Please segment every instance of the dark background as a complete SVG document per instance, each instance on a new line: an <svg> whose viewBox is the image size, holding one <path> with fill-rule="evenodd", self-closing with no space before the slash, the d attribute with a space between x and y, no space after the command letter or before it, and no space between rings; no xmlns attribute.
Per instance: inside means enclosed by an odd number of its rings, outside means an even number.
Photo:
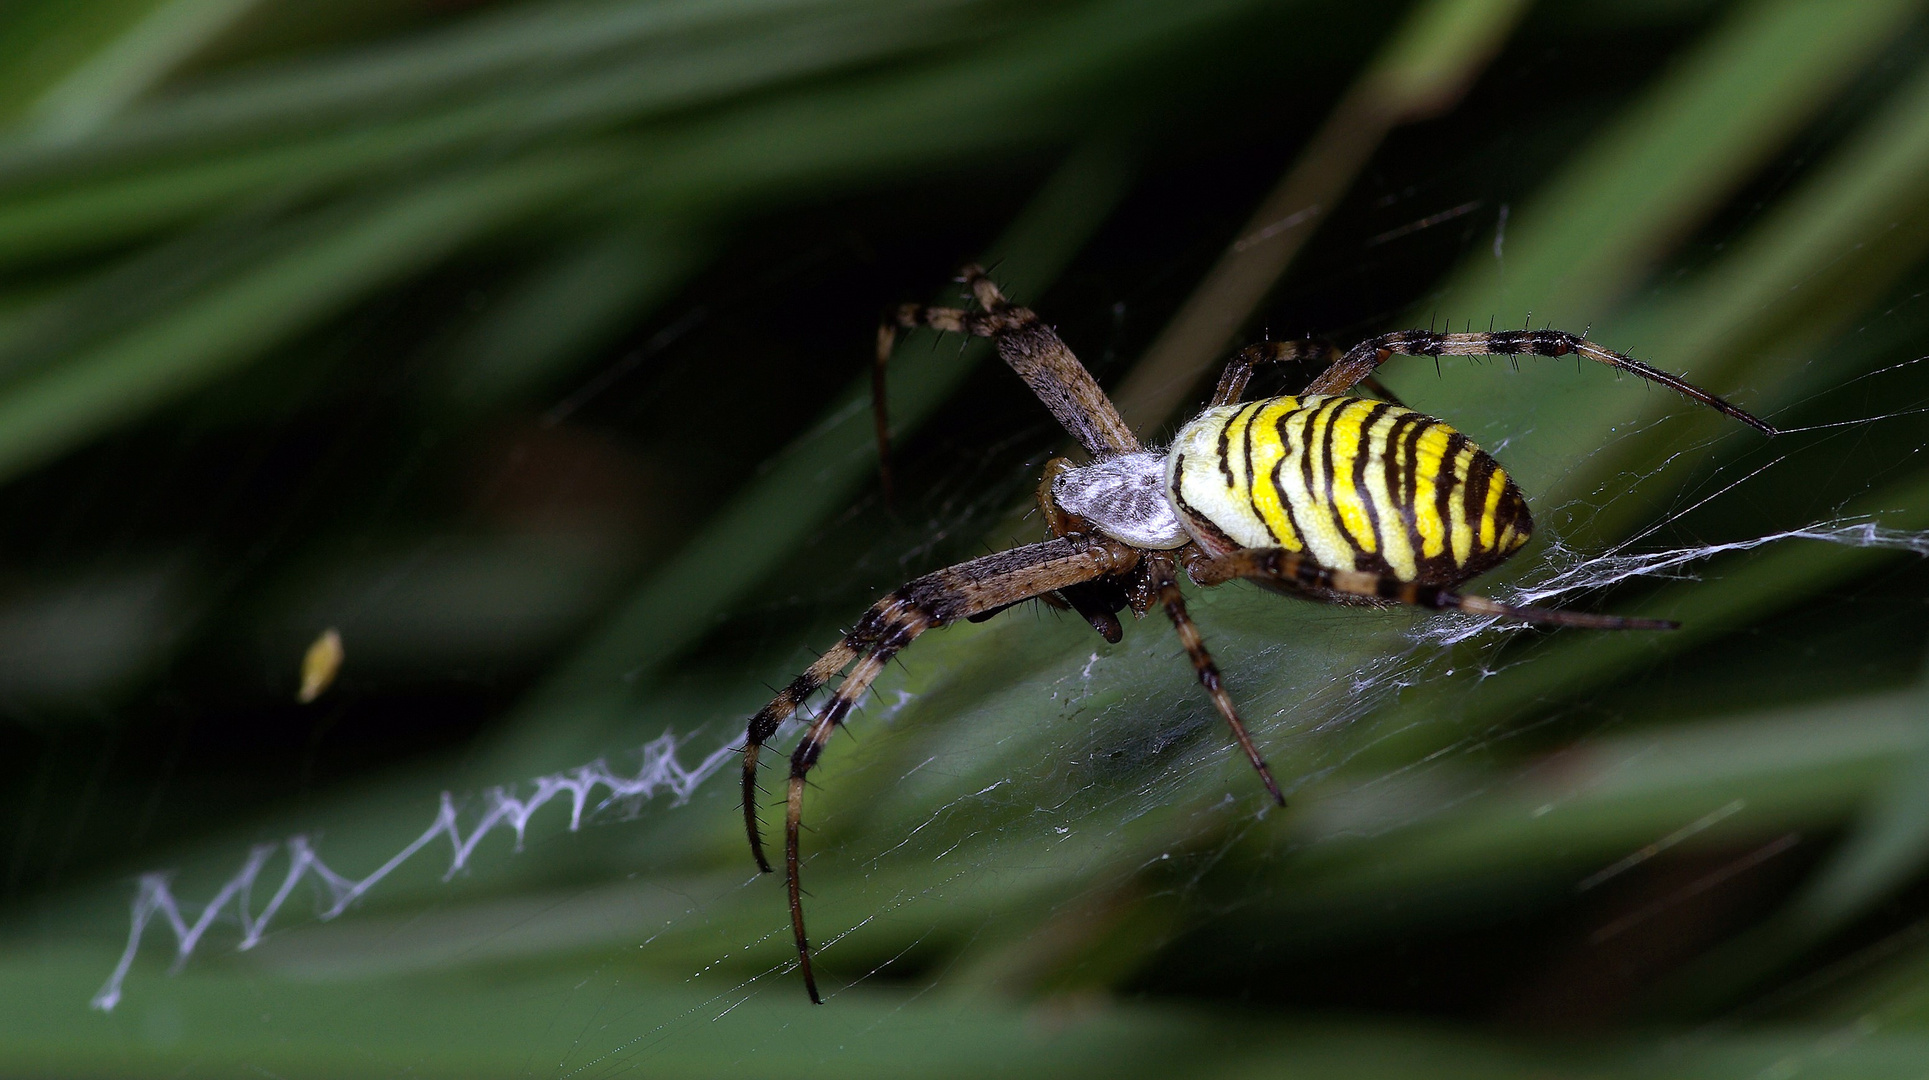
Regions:
<svg viewBox="0 0 1929 1080"><path fill-rule="evenodd" d="M1919 4L1145 3L338 3L97 0L0 12L12 70L0 79L0 681L0 831L7 941L0 1057L11 1075L1040 1072L1252 1071L1293 1075L1910 1075L1922 1058L1929 728L1921 701L1929 484L1923 473L1929 118ZM893 363L898 500L880 499L862 393L876 317L895 302L954 297L957 266L981 258L1111 386L1119 385L1348 96L1458 71L1390 119L1256 311L1230 314L1242 335L1358 337L1410 325L1559 325L1679 373L1793 430L1771 441L1629 380L1555 361L1406 363L1388 383L1497 453L1535 504L1538 541L1481 589L1684 622L1672 636L1483 631L1458 618L1310 607L1237 586L1195 599L1200 624L1293 801L1270 813L1161 624L1147 620L1115 648L1036 605L920 641L834 746L811 797L806 874L830 1006L808 1011L789 957L781 884L750 872L730 777L589 802L577 831L562 800L453 861L444 835L349 905L309 874L274 904L298 835L347 880L371 873L429 826L446 791L462 836L532 780L604 758L613 774L674 776L639 746L672 732L685 770L739 738L742 720L881 593L922 572L1043 533L1026 501L1063 435L984 349L912 335ZM230 895L174 972L173 911L191 925L258 844L276 845L246 897ZM157 872L172 874L111 1011L90 1007ZM302 651L335 626L348 658L320 701L295 702Z"/></svg>

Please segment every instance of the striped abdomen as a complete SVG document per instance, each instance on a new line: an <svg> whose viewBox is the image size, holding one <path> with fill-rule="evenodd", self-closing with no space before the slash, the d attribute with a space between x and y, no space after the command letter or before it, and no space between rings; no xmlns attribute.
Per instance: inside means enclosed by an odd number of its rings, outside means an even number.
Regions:
<svg viewBox="0 0 1929 1080"><path fill-rule="evenodd" d="M1445 423L1389 403L1344 396L1309 395L1268 399L1208 409L1183 428L1167 457L1167 492L1186 530L1212 555L1238 548L1277 547L1310 554L1321 566L1385 574L1401 580L1452 586L1498 564L1524 545L1533 531L1529 511L1519 489L1495 460Z"/></svg>

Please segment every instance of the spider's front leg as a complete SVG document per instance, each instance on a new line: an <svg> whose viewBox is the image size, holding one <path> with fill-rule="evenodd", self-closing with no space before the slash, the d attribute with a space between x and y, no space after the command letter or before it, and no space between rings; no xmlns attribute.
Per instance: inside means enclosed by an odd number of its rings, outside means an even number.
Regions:
<svg viewBox="0 0 1929 1080"><path fill-rule="evenodd" d="M775 698L756 713L748 722L742 769L742 800L748 839L753 856L762 873L773 872L763 849L760 824L757 814L757 773L761 748L809 698L875 644L882 630L901 617L902 599L893 593L877 604L830 650L780 691Z"/></svg>
<svg viewBox="0 0 1929 1080"><path fill-rule="evenodd" d="M856 665L814 717L804 737L792 753L786 801L785 864L789 902L800 965L812 1002L819 1002L804 925L800 879L799 834L806 777L819 760L826 744L891 658L925 630L1093 580L1130 571L1139 563L1140 551L1104 537L1066 537L988 555L921 577L879 601L843 640L753 717L747 730L743 778L746 828L759 868L767 872L756 811L756 773L761 745L818 689L855 660Z"/></svg>
<svg viewBox="0 0 1929 1080"><path fill-rule="evenodd" d="M1094 457L1140 451L1140 444L1103 391L1058 335L1031 310L1011 304L980 266L966 265L958 280L969 288L982 311L904 303L889 313L879 326L873 372L873 409L883 485L889 498L889 428L885 374L900 329L930 328L942 332L957 332L991 339L1001 359L1013 369L1061 424Z"/></svg>
<svg viewBox="0 0 1929 1080"><path fill-rule="evenodd" d="M1385 334L1359 343L1324 371L1305 389L1307 394L1341 394L1370 377L1380 365L1393 356L1496 355L1577 356L1621 370L1670 389L1773 437L1779 430L1724 399L1671 374L1567 332L1545 329L1515 331L1452 333L1412 330Z"/></svg>

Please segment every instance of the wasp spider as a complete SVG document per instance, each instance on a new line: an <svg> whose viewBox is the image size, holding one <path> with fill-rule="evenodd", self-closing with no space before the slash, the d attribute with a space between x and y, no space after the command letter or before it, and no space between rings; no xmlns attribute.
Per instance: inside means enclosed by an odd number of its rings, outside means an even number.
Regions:
<svg viewBox="0 0 1929 1080"><path fill-rule="evenodd" d="M1270 342L1248 347L1229 361L1210 404L1163 451L1143 447L1080 361L1032 311L1011 305L979 267L962 271L978 310L902 305L879 330L876 367L878 433L885 440L882 375L898 330L925 327L986 337L1092 459L1082 466L1059 457L1048 464L1037 496L1053 539L977 558L918 578L878 601L838 643L749 720L743 761L743 806L750 847L761 870L769 872L758 823L756 773L761 746L816 692L849 667L841 684L818 711L791 756L785 824L785 870L799 965L812 1002L819 1002L801 904L798 843L805 780L830 738L889 660L924 631L963 619L979 620L1031 598L1074 609L1111 643L1121 639L1120 610L1143 616L1156 605L1171 619L1202 685L1275 801L1285 800L1232 702L1181 597L1178 570L1200 587L1245 578L1281 592L1328 602L1398 603L1496 616L1545 625L1617 630L1672 630L1673 622L1510 605L1454 589L1518 551L1533 533L1529 509L1518 487L1496 461L1447 424L1390 402L1346 395L1393 355L1578 355L1658 383L1773 436L1776 429L1711 393L1582 338L1556 330L1473 333L1396 332L1369 339L1342 354L1322 342ZM1317 362L1324 367L1301 394L1241 402L1255 367L1284 362Z"/></svg>

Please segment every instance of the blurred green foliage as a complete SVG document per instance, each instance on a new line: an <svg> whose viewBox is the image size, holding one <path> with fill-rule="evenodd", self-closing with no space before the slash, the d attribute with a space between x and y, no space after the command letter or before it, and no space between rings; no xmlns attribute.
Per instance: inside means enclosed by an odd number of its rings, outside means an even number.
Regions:
<svg viewBox="0 0 1929 1080"><path fill-rule="evenodd" d="M1929 703L1924 696L1929 419L1929 14L1914 0L1586 3L1070 0L519 0L25 0L0 14L0 479L0 652L6 871L0 1071L12 1075L656 1075L1917 1076L1929 1059ZM830 1005L811 1009L793 975L781 885L751 872L730 781L595 810L579 832L552 803L520 839L493 832L451 881L440 838L331 921L299 892L250 951L231 908L173 971L175 933L156 920L111 1013L87 1008L125 944L135 874L164 869L192 919L257 845L305 834L338 873L367 875L421 835L445 790L473 823L490 788L604 758L621 773L665 730L693 766L878 594L919 572L1040 532L1023 507L1058 434L984 348L911 337L890 372L903 502L880 504L865 400L875 315L982 258L1113 386L1356 82L1371 77L1449 108L1390 130L1247 326L1348 339L1407 324L1554 322L1685 375L1792 430L1771 442L1633 381L1553 363L1389 368L1402 399L1449 419L1505 460L1534 500L1542 538L1482 588L1532 588L1597 555L1732 544L1663 583L1641 578L1563 601L1682 620L1674 635L1481 632L1415 613L1323 609L1236 587L1196 597L1196 615L1292 802L1272 812L1159 624L1106 648L1074 621L1023 610L921 639L828 756L808 805L806 884ZM301 650L332 625L348 650L338 686L312 707L293 704ZM281 853L245 902L258 912L287 864ZM1751 541L1824 522L1838 540Z"/></svg>

